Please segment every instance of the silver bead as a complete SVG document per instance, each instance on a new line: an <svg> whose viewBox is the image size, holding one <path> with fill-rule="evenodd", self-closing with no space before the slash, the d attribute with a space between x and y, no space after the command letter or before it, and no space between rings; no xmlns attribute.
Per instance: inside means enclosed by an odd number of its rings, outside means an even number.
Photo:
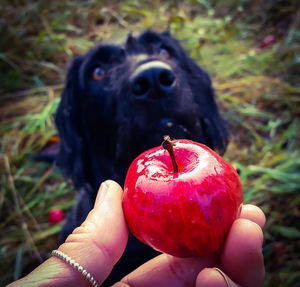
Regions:
<svg viewBox="0 0 300 287"><path fill-rule="evenodd" d="M78 271L82 273L83 269L83 267L79 265L78 270Z"/></svg>

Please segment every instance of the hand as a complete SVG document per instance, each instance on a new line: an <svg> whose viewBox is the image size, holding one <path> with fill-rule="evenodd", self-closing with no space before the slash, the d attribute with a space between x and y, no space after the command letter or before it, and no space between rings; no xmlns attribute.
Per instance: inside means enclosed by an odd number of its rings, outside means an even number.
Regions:
<svg viewBox="0 0 300 287"><path fill-rule="evenodd" d="M262 211L258 207L251 205L244 205L242 211L240 218L233 223L223 248L220 252L205 257L197 258L189 258L183 259L163 254L155 258L138 268L123 279L122 282L115 284L114 287L126 287L133 286L137 287L158 286L175 286L218 287L253 286L257 287L262 285L264 277L264 264L262 252L263 235L261 229L264 225L265 221L265 217ZM218 269L212 268L217 267Z"/></svg>
<svg viewBox="0 0 300 287"><path fill-rule="evenodd" d="M262 253L262 245L263 239L262 228L265 222L265 217L263 213L258 207L244 204L240 218L233 223L223 248L220 252L199 258L178 258L164 254L158 256L141 266L113 286L118 287L139 286L143 287L150 286L215 286L261 286L264 276L264 265ZM122 189L118 184L112 181L106 181L101 186L96 199L94 208L80 227L76 228L59 249L81 265L101 284L110 273L113 267L124 251L128 238L128 231L122 209ZM51 257L27 276L11 284L10 286L53 286L87 286L87 280L76 270L62 260L56 257Z"/></svg>

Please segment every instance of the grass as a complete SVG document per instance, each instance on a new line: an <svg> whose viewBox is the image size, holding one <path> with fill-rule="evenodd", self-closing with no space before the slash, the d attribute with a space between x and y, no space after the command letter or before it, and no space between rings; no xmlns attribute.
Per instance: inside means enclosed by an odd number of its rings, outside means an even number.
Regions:
<svg viewBox="0 0 300 287"><path fill-rule="evenodd" d="M184 46L199 63L208 70L213 79L217 100L230 126L232 137L225 158L238 169L244 189L245 201L259 205L267 215L267 223L264 232L265 237L264 254L267 274L264 286L299 286L300 279L299 244L300 240L299 205L300 177L299 134L300 88L296 72L299 65L299 25L296 1L268 1L258 10L256 2L232 0L228 1L185 1L157 1L152 2L124 1L120 3L101 1L53 1L49 3L38 1L3 1L0 7L2 17L0 23L2 39L0 45L0 133L1 137L0 154L0 232L5 235L0 237L0 286L18 278L48 257L50 251L56 247L60 225L49 226L47 216L51 208L58 207L68 211L74 203L74 194L71 182L65 180L58 169L48 164L34 161L32 157L54 141L56 133L53 119L63 87L66 67L72 57L85 52L94 42L150 27L160 31L168 29L181 40ZM267 35L274 35L277 42L263 49L260 45Z"/></svg>

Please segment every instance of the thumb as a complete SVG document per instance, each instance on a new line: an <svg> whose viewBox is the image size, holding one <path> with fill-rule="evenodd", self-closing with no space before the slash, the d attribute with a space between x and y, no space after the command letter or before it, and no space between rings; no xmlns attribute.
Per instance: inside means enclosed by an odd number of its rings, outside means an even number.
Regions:
<svg viewBox="0 0 300 287"><path fill-rule="evenodd" d="M73 259L86 269L96 280L100 285L110 273L114 265L120 258L126 246L128 238L128 231L122 209L122 189L115 181L105 181L101 186L98 193L93 210L91 210L86 219L80 227L76 228L73 232L58 249Z"/></svg>
<svg viewBox="0 0 300 287"><path fill-rule="evenodd" d="M92 275L100 285L110 273L114 265L120 258L125 248L128 237L128 231L122 209L122 189L115 181L107 181L102 184L98 193L94 207L90 212L86 219L80 227L76 228L63 244L57 249L64 253L79 264ZM51 257L29 274L23 278L10 284L11 287L28 286L53 286L57 287L78 286L86 286L88 281L74 268L69 264L57 257Z"/></svg>

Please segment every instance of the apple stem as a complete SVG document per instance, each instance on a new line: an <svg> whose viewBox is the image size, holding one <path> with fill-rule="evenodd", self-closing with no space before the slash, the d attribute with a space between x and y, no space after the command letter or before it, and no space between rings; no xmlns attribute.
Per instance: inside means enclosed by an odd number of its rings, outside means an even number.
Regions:
<svg viewBox="0 0 300 287"><path fill-rule="evenodd" d="M177 173L178 171L178 165L176 161L174 153L173 144L170 138L170 136L166 135L168 136L164 136L164 140L162 144L163 148L167 150L168 151L172 161L174 173Z"/></svg>

